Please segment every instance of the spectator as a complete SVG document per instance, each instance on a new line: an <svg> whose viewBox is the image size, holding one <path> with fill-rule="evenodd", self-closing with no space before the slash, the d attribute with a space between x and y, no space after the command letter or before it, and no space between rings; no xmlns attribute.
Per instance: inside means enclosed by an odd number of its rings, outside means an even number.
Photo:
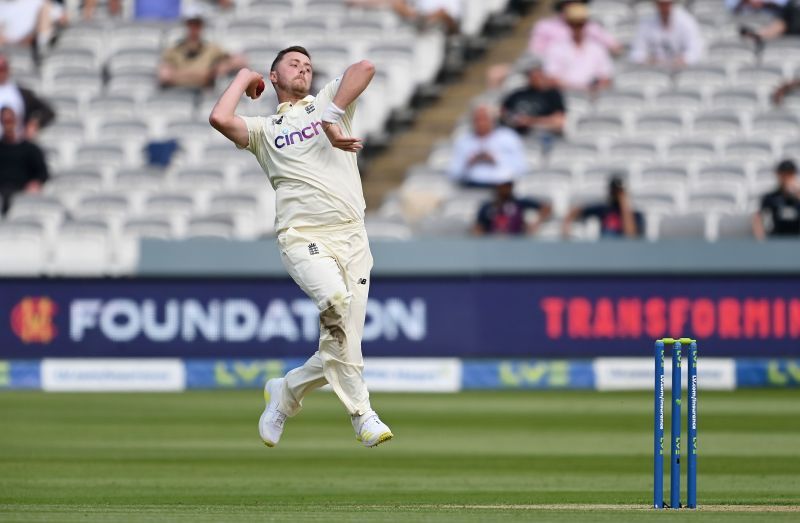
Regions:
<svg viewBox="0 0 800 523"><path fill-rule="evenodd" d="M166 50L163 54L158 74L160 84L164 87L176 87L203 88L212 86L217 78L246 66L246 61L241 55L229 55L224 49L203 39L204 19L202 11L197 7L186 10L184 18L187 29L187 36L172 47Z"/></svg>
<svg viewBox="0 0 800 523"><path fill-rule="evenodd" d="M694 16L683 7L679 5L674 5L674 0L655 0L657 12L641 19L638 25L637 32L632 44L630 56L631 61L635 63L655 65L673 68L679 68L699 62L705 56L705 43L698 23Z"/></svg>
<svg viewBox="0 0 800 523"><path fill-rule="evenodd" d="M581 0L560 0L555 3L556 14L538 21L533 27L528 46L528 52L537 56L544 57L552 45L571 39L571 29L565 17L565 10L567 6ZM622 52L622 46L613 35L596 22L588 21L585 28L586 38L595 42L604 47L612 54L616 55Z"/></svg>
<svg viewBox="0 0 800 523"><path fill-rule="evenodd" d="M0 199L2 199L2 215L6 213L10 206L12 195L22 191L32 193L38 192L48 177L48 173L42 150L36 145L17 134L17 120L16 115L11 107L1 107L0 112L0 123L3 133L0 143Z"/></svg>
<svg viewBox="0 0 800 523"><path fill-rule="evenodd" d="M778 15L791 0L725 0L724 3L726 8L732 13L736 15L747 14L772 13Z"/></svg>
<svg viewBox="0 0 800 523"><path fill-rule="evenodd" d="M550 141L553 135L563 135L565 120L565 107L562 94L555 86L554 82L543 72L543 65L538 58L534 58L527 66L528 80L528 86L512 92L502 103L501 119L503 124L509 126L522 135L526 135L533 131L542 134L546 141Z"/></svg>
<svg viewBox="0 0 800 523"><path fill-rule="evenodd" d="M49 124L56 116L51 106L35 95L31 90L21 87L11 80L10 64L7 56L0 52L0 107L6 106L13 110L15 115L19 116L17 134L31 140L35 140L39 130Z"/></svg>
<svg viewBox="0 0 800 523"><path fill-rule="evenodd" d="M56 4L50 0L5 0L0 3L0 46L7 45L24 46L41 49L50 42L55 33L55 25L66 25L67 20L65 11L61 5Z"/></svg>
<svg viewBox="0 0 800 523"><path fill-rule="evenodd" d="M743 38L749 38L754 41L758 50L762 49L764 41L773 40L782 36L789 35L800 35L800 4L796 1L788 1L782 6L777 6L777 17L756 30L748 25L740 27L740 33Z"/></svg>
<svg viewBox="0 0 800 523"><path fill-rule="evenodd" d="M613 176L609 183L609 198L607 202L592 205L573 207L565 218L562 229L563 237L568 238L570 234L572 222L577 219L584 220L588 218L597 218L600 222L601 236L608 237L615 237L636 238L642 235L644 227L644 221L641 213L633 209L621 177Z"/></svg>
<svg viewBox="0 0 800 523"><path fill-rule="evenodd" d="M448 34L457 34L460 29L460 21L462 13L462 0L347 0L347 5L355 7L389 7L396 12L399 16L420 26L435 25L440 25L444 27Z"/></svg>
<svg viewBox="0 0 800 523"><path fill-rule="evenodd" d="M767 234L771 237L800 237L800 184L798 184L796 164L790 160L783 160L776 166L776 173L778 180L778 187L773 191L766 194L762 197L760 209L753 217L752 224L754 235L758 240L763 240Z"/></svg>
<svg viewBox="0 0 800 523"><path fill-rule="evenodd" d="M473 228L473 234L479 236L490 234L503 235L533 235L538 231L540 224L551 215L551 206L533 199L521 198L516 198L513 193L514 182L510 180L497 184L494 190L494 199L482 205L478 213L477 220Z"/></svg>
<svg viewBox="0 0 800 523"><path fill-rule="evenodd" d="M524 174L527 168L524 145L519 136L511 129L495 126L495 115L492 107L481 105L474 110L472 115L473 125L472 131L461 136L454 145L448 173L451 179L469 187L491 187L514 179Z"/></svg>
<svg viewBox="0 0 800 523"><path fill-rule="evenodd" d="M587 91L595 93L611 86L611 79L613 71L613 65L607 49L587 37L585 29L589 16L588 8L584 4L574 2L567 5L565 9L565 19L571 29L571 38L555 43L549 47L544 59L546 73L557 81L557 85L562 89L567 90Z"/></svg>
<svg viewBox="0 0 800 523"><path fill-rule="evenodd" d="M133 18L141 20L176 20L180 18L182 1L180 0L133 0ZM88 20L92 18L96 12L97 0L85 0L82 14L84 18ZM108 12L113 16L118 16L122 14L123 8L123 0L108 0ZM223 8L229 8L233 6L235 0L213 0L216 4ZM193 6L189 4L189 9Z"/></svg>
<svg viewBox="0 0 800 523"><path fill-rule="evenodd" d="M782 83L772 94L772 99L774 104L780 106L783 102L785 97L789 95L799 87L800 87L800 79L796 79L798 78Z"/></svg>

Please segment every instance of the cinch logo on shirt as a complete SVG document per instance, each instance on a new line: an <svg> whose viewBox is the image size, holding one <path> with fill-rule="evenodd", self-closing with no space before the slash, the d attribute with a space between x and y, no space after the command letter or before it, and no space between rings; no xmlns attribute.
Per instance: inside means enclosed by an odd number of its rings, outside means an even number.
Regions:
<svg viewBox="0 0 800 523"><path fill-rule="evenodd" d="M314 121L311 125L304 128L299 131L295 131L290 133L277 136L273 142L278 149L295 144L297 142L301 142L315 137L319 135L322 127L321 121Z"/></svg>

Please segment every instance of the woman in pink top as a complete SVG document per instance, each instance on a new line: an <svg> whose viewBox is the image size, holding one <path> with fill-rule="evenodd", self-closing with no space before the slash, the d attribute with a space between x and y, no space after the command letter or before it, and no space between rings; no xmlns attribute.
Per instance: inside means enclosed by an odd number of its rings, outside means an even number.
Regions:
<svg viewBox="0 0 800 523"><path fill-rule="evenodd" d="M561 0L556 3L556 14L541 20L534 25L529 42L528 51L533 54L542 57L546 55L547 51L553 44L571 39L572 31L564 16L565 10L569 4L578 3L585 3L578 0ZM609 52L615 55L621 53L622 47L615 37L598 23L589 21L584 28L586 38L595 42L606 48Z"/></svg>
<svg viewBox="0 0 800 523"><path fill-rule="evenodd" d="M565 11L565 19L570 31L569 38L555 43L549 47L544 57L545 71L548 75L555 79L559 87L564 90L588 91L594 93L610 87L613 73L613 63L607 49L586 35L586 28L589 14L588 9L584 4L577 2L569 5Z"/></svg>

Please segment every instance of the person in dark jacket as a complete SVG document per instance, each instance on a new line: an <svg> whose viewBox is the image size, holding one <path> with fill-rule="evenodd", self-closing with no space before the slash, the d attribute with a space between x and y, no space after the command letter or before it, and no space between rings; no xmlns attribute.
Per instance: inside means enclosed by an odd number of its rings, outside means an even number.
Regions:
<svg viewBox="0 0 800 523"><path fill-rule="evenodd" d="M49 176L42 149L34 143L28 140L17 132L17 118L13 108L3 106L0 110L0 123L3 133L0 139L0 187L1 211L4 216L10 207L12 197L19 192L25 192L32 193L39 192Z"/></svg>
<svg viewBox="0 0 800 523"><path fill-rule="evenodd" d="M0 107L6 106L12 109L17 118L18 132L17 136L23 135L30 140L35 140L40 129L50 124L55 119L55 112L49 104L40 98L32 91L21 86L12 80L11 76L10 63L7 56L0 52Z"/></svg>

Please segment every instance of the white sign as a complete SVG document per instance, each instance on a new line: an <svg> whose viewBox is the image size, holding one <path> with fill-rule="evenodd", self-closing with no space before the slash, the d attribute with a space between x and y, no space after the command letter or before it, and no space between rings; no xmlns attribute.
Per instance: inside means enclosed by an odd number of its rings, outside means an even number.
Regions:
<svg viewBox="0 0 800 523"><path fill-rule="evenodd" d="M160 302L153 299L137 300L126 298L115 298L110 300L90 299L75 299L69 305L69 335L72 342L81 342L89 335L96 333L113 342L129 342L141 337L153 343L206 341L213 342L265 342L278 337L291 342L317 342L319 335L319 308L309 299L284 300L279 298L271 300L263 307L252 300L241 298L203 300L193 299L170 299ZM363 341L392 340L404 337L412 341L424 340L427 334L427 308L424 299L415 298L405 301L398 298L389 298L382 301L372 299L367 302Z"/></svg>
<svg viewBox="0 0 800 523"><path fill-rule="evenodd" d="M653 358L596 358L593 363L595 379L595 386L597 390L653 390L655 377L655 363ZM733 390L736 384L735 373L735 363L733 359L715 358L699 358L698 363L698 390ZM671 360L665 357L664 365L665 369L664 376L665 389L671 389L672 383L672 369ZM684 359L681 369L681 379L682 389L686 389L688 381L688 361Z"/></svg>
<svg viewBox="0 0 800 523"><path fill-rule="evenodd" d="M163 392L184 391L186 383L185 367L182 361L177 359L44 359L41 368L42 390L56 392Z"/></svg>
<svg viewBox="0 0 800 523"><path fill-rule="evenodd" d="M462 365L460 359L452 358L370 358L365 361L364 377L370 391L393 392L458 392L461 388Z"/></svg>

